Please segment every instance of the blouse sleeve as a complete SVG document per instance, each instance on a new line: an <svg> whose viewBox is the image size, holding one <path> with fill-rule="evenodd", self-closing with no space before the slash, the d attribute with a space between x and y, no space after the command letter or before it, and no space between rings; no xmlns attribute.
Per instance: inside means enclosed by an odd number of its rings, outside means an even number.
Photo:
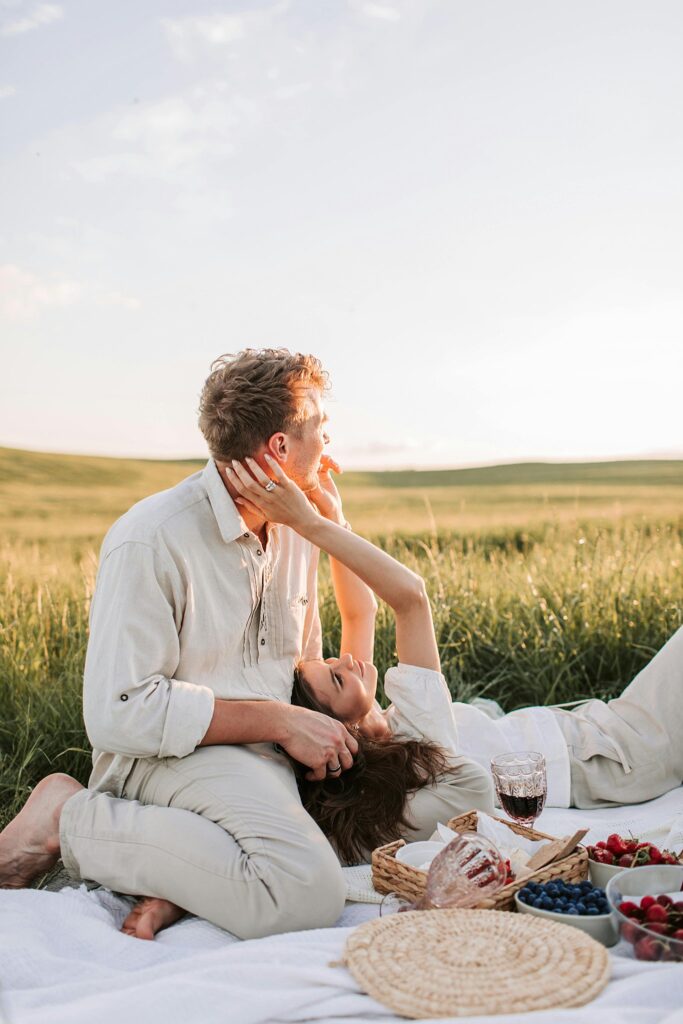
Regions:
<svg viewBox="0 0 683 1024"><path fill-rule="evenodd" d="M452 707L452 699L443 674L436 671L400 663L385 674L385 692L392 702L384 716L396 738L419 739L435 743L453 754L458 754L458 745L456 725Z"/></svg>

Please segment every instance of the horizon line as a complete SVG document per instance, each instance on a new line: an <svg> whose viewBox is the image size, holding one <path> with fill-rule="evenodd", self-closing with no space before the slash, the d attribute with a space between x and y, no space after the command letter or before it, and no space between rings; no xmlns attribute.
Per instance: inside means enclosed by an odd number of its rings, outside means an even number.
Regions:
<svg viewBox="0 0 683 1024"><path fill-rule="evenodd" d="M580 465L622 462L674 462L683 461L683 450L666 453L657 452L621 455L580 456L568 457L528 456L495 460L488 460L468 463L448 464L443 463L422 465L408 464L382 467L363 465L348 466L343 472L431 472L494 468L505 466L536 465ZM182 455L168 456L90 453L75 451L40 449L17 447L0 442L0 450L19 452L30 454L64 456L72 458L87 458L166 463L206 462L210 455L206 454Z"/></svg>

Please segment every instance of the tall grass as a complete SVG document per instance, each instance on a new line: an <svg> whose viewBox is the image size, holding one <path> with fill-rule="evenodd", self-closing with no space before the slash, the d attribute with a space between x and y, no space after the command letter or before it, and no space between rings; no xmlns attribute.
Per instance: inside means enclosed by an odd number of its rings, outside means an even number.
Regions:
<svg viewBox="0 0 683 1024"><path fill-rule="evenodd" d="M587 527L572 531L551 527L520 547L518 538L452 538L450 542L440 534L424 540L385 538L384 547L424 576L427 582L443 670L455 699L468 700L475 696L491 696L509 710L531 704L563 703L593 696L608 698L617 694L683 621L683 542L679 528L671 524L658 527L616 526L610 529ZM391 615L382 607L378 620L376 655L381 670L396 660ZM323 631L334 648L340 631L332 601L323 607Z"/></svg>
<svg viewBox="0 0 683 1024"><path fill-rule="evenodd" d="M683 621L683 541L679 523L615 523L610 526L546 526L531 534L514 531L466 537L437 531L421 537L385 536L379 542L392 554L426 577L443 667L454 697L465 701L479 694L497 699L508 711L527 704L562 703L590 696L608 697L617 694ZM0 828L20 809L33 785L49 771L64 771L87 783L91 754L81 715L81 683L87 639L87 618L96 565L95 548L59 540L46 545L17 541L5 546L0 584ZM325 562L320 577L321 613L327 654L338 653L340 626ZM381 605L377 621L376 660L381 675L396 659L393 623L387 608Z"/></svg>
<svg viewBox="0 0 683 1024"><path fill-rule="evenodd" d="M46 582L31 575L16 575L11 570L3 579L0 590L0 827L20 808L31 788L45 773L62 771L87 780L90 750L83 724L81 708L82 677L87 637L87 620L92 578L68 573L67 578Z"/></svg>

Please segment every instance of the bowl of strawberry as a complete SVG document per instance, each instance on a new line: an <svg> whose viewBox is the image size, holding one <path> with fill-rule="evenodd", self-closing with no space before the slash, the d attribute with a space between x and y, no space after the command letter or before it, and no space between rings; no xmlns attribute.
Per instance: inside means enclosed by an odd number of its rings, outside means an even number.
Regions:
<svg viewBox="0 0 683 1024"><path fill-rule="evenodd" d="M655 845L632 836L627 838L613 833L606 840L587 846L590 876L595 886L605 888L609 880L622 870L653 865L677 865L681 863L674 852L667 850L661 850Z"/></svg>
<svg viewBox="0 0 683 1024"><path fill-rule="evenodd" d="M636 871L624 870L610 880L606 890L607 901L616 919L622 938L632 945L635 957L640 960L683 963L683 866L661 865L650 865Z"/></svg>

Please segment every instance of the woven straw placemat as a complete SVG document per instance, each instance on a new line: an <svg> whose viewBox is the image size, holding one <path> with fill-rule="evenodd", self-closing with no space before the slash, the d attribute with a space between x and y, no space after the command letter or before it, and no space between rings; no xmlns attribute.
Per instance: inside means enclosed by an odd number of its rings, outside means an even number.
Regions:
<svg viewBox="0 0 683 1024"><path fill-rule="evenodd" d="M550 1008L578 1007L592 1000L606 986L610 972L609 957L605 947L580 930L530 915L482 910L437 910L398 913L360 925L347 939L343 961L359 985L375 999L402 1016L420 1018L522 1013Z"/></svg>

